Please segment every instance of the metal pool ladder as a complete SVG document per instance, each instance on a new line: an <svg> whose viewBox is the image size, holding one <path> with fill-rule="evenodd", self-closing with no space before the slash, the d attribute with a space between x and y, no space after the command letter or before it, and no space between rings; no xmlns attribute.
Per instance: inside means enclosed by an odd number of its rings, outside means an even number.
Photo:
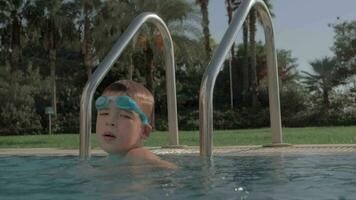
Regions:
<svg viewBox="0 0 356 200"><path fill-rule="evenodd" d="M80 148L79 153L81 159L86 160L91 157L91 147L90 140L91 136L92 108L93 95L98 86L116 61L135 34L145 22L151 23L157 27L163 38L164 47L165 51L166 75L167 100L168 116L168 122L170 137L170 145L178 145L178 129L177 114L176 91L175 71L174 52L172 39L169 31L165 23L160 17L153 13L145 12L136 17L130 24L126 31L122 35L114 45L110 51L99 65L85 86L81 97L80 110Z"/></svg>
<svg viewBox="0 0 356 200"><path fill-rule="evenodd" d="M222 40L215 53L208 67L203 76L200 89L199 103L200 137L200 155L203 157L212 157L212 148L213 144L212 140L213 126L213 91L215 84L216 78L223 66L223 63L225 58L229 52L232 45L248 14L253 6L256 10L261 19L264 30L265 36L268 71L268 87L269 93L270 115L272 138L272 146L282 146L282 133L281 122L280 105L279 90L278 75L277 60L274 42L274 34L271 16L263 0L243 0L237 11L236 11L230 24L222 39Z"/></svg>

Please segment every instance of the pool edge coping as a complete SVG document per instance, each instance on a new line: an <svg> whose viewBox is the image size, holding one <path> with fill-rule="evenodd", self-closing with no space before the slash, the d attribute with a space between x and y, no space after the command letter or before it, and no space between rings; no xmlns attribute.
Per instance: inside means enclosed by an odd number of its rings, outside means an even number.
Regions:
<svg viewBox="0 0 356 200"><path fill-rule="evenodd" d="M264 147L261 145L237 146L218 146L213 148L213 153L218 155L221 154L227 154L250 155L261 154L263 155L287 153L295 154L326 153L356 153L356 144L300 144L296 145L287 146L279 147ZM34 156L38 155L45 156L79 156L79 149L70 149L48 148L0 148L0 156ZM160 155L167 154L199 154L199 146L186 146L181 148L153 147L146 147L150 150L156 154ZM91 153L94 156L104 156L108 154L100 149L92 149Z"/></svg>

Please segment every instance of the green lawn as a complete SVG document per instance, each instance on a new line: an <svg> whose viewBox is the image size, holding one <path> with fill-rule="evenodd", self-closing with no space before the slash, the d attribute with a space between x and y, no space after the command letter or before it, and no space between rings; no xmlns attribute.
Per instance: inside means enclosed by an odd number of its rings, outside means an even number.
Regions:
<svg viewBox="0 0 356 200"><path fill-rule="evenodd" d="M349 126L347 127L318 127L296 128L283 128L283 134L284 142L292 144L356 144L356 126ZM55 134L53 135L42 135L20 136L0 136L0 148L52 148L75 149L79 148L79 134ZM271 143L271 135L268 128L264 128L260 129L249 129L214 131L213 141L215 146L246 145L258 145ZM199 146L199 131L181 131L179 136L180 140L180 144L191 146ZM145 146L165 146L168 142L168 136L167 132L158 131L153 133L148 140L144 142ZM92 137L92 147L98 147L95 138L95 134Z"/></svg>

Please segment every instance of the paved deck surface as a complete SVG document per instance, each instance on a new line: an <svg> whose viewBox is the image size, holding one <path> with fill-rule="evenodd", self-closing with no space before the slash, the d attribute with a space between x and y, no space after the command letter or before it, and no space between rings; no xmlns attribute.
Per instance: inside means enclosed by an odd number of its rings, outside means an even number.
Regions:
<svg viewBox="0 0 356 200"><path fill-rule="evenodd" d="M282 147L273 147L251 146L234 146L214 147L213 152L216 155L256 155L291 154L309 154L316 153L314 154L337 153L356 153L356 144L337 144L335 145L294 145ZM7 149L3 148L5 149L0 149L0 155L6 156L10 155L25 156L37 155L48 156L64 156L68 155L77 156L79 155L79 149L67 149L45 148L15 148ZM165 154L199 154L199 147L170 148L150 147L149 149L153 152L160 155ZM107 155L103 150L95 149L91 151L93 156L103 156Z"/></svg>

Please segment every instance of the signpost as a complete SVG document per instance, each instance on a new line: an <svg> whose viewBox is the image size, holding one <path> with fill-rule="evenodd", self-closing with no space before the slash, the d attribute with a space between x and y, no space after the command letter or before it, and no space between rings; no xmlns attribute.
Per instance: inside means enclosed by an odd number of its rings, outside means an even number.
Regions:
<svg viewBox="0 0 356 200"><path fill-rule="evenodd" d="M49 118L49 135L51 135L51 115L55 114L54 113L54 111L53 107L45 107L45 113L48 114Z"/></svg>

